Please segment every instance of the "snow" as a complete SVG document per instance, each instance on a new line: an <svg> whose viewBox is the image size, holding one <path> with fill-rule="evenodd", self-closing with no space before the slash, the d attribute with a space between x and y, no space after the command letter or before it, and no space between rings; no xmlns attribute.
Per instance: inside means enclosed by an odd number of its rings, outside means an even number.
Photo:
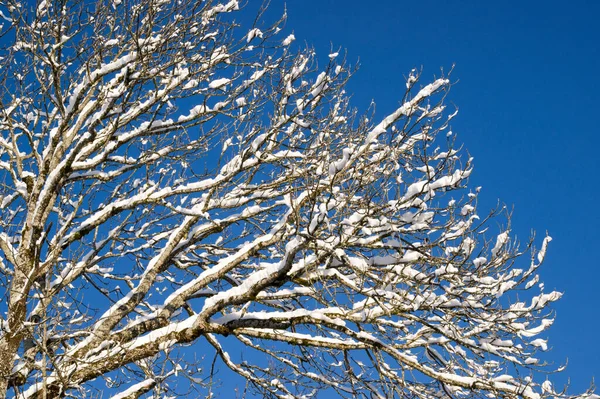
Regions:
<svg viewBox="0 0 600 399"><path fill-rule="evenodd" d="M213 7L213 8L206 12L207 17L209 18L213 18L216 14L221 13L231 12L232 11L239 10L239 4L237 0L231 0L226 4L218 4Z"/></svg>
<svg viewBox="0 0 600 399"><path fill-rule="evenodd" d="M434 82L422 88L416 96L411 100L405 103L393 113L389 115L370 131L367 136L367 143L372 143L396 121L403 116L411 116L414 112L421 101L430 96L440 88L449 84L449 79L439 79Z"/></svg>
<svg viewBox="0 0 600 399"><path fill-rule="evenodd" d="M0 18L2 18L8 22L12 22L13 21L12 18L11 18L7 16L0 10Z"/></svg>
<svg viewBox="0 0 600 399"><path fill-rule="evenodd" d="M286 253L281 261L264 268L253 273L248 277L239 285L218 293L212 297L207 299L204 304L201 313L205 313L210 309L228 301L230 301L234 298L245 294L252 291L255 286L275 275L286 266L287 260L289 256L294 256L299 247L304 243L304 239L297 237L289 241L286 245Z"/></svg>
<svg viewBox="0 0 600 399"><path fill-rule="evenodd" d="M246 41L249 43L252 39L257 38L261 38L263 37L263 33L260 29L256 28L254 28L248 32Z"/></svg>
<svg viewBox="0 0 600 399"><path fill-rule="evenodd" d="M367 261L365 259L357 257L348 257L347 259L349 260L351 265L355 268L364 273L368 271L369 269L369 265Z"/></svg>
<svg viewBox="0 0 600 399"><path fill-rule="evenodd" d="M349 148L344 148L342 154L343 152L343 155L341 159L333 163L329 166L329 175L332 176L346 168L347 165L353 152L353 149Z"/></svg>
<svg viewBox="0 0 600 399"><path fill-rule="evenodd" d="M17 191L22 196L25 198L27 198L27 185L22 181L18 180L16 181L15 182L15 187Z"/></svg>
<svg viewBox="0 0 600 399"><path fill-rule="evenodd" d="M189 121L197 117L206 113L211 112L210 108L202 104L198 105L197 105L190 110L189 114L185 115L183 114L179 116L178 121L179 122L184 122Z"/></svg>
<svg viewBox="0 0 600 399"><path fill-rule="evenodd" d="M310 94L311 96L316 97L320 95L323 90L328 86L326 84L327 80L327 76L325 72L321 72L318 76L316 80L311 89Z"/></svg>
<svg viewBox="0 0 600 399"><path fill-rule="evenodd" d="M528 281L525 287L525 289L529 289L533 286L538 283L539 279L539 275L535 275L530 281Z"/></svg>
<svg viewBox="0 0 600 399"><path fill-rule="evenodd" d="M562 293L555 291L552 292L548 294L542 294L533 298L532 301L532 307L536 308L537 309L543 309L549 302L553 302L558 300L562 297Z"/></svg>
<svg viewBox="0 0 600 399"><path fill-rule="evenodd" d="M220 88L230 83L231 81L231 79L225 78L221 78L211 81L209 84L209 88L214 89Z"/></svg>
<svg viewBox="0 0 600 399"><path fill-rule="evenodd" d="M322 321L342 327L346 325L345 321L339 318L335 318L335 316L343 316L345 312L339 308L331 307L332 308L316 309L312 310L304 309L299 309L292 311L283 312L273 311L269 312L265 311L257 312L245 312L241 311L237 312L233 312L211 321L215 323L224 325L235 320L270 320L274 319L279 320L290 320L308 317L312 318L314 320Z"/></svg>
<svg viewBox="0 0 600 399"><path fill-rule="evenodd" d="M554 320L552 319L542 319L540 325L534 328L520 331L518 334L523 337L532 337L537 335L545 330L550 326L552 325Z"/></svg>
<svg viewBox="0 0 600 399"><path fill-rule="evenodd" d="M192 89L198 86L199 84L198 80L196 79L190 79L183 87L184 90L187 90Z"/></svg>
<svg viewBox="0 0 600 399"><path fill-rule="evenodd" d="M465 216L474 211L475 208L471 205L470 204L465 204L461 210L461 215L464 216Z"/></svg>
<svg viewBox="0 0 600 399"><path fill-rule="evenodd" d="M547 340L542 339L538 338L530 342L530 344L540 348L544 351L545 351L548 349Z"/></svg>
<svg viewBox="0 0 600 399"><path fill-rule="evenodd" d="M255 81L261 78L266 72L266 70L264 69L259 70L254 72L253 73L250 78L250 81Z"/></svg>
<svg viewBox="0 0 600 399"><path fill-rule="evenodd" d="M110 397L110 399L121 399L126 398L138 392L148 388L155 384L155 379L150 378L133 385L127 389L117 394Z"/></svg>
<svg viewBox="0 0 600 399"><path fill-rule="evenodd" d="M497 236L496 244L494 246L491 251L491 252L494 257L498 256L498 255L500 251L508 241L509 239L509 231L505 231Z"/></svg>
<svg viewBox="0 0 600 399"><path fill-rule="evenodd" d="M43 13L46 9L48 4L46 0L42 0L39 4L37 10L38 13Z"/></svg>
<svg viewBox="0 0 600 399"><path fill-rule="evenodd" d="M552 241L552 238L550 236L546 236L543 241L541 250L539 252L537 256L538 262L541 263L542 263L545 257L547 249L548 244Z"/></svg>
<svg viewBox="0 0 600 399"><path fill-rule="evenodd" d="M283 46L287 46L291 44L295 39L295 36L292 34L289 35L284 39L282 43Z"/></svg>
<svg viewBox="0 0 600 399"><path fill-rule="evenodd" d="M313 293L314 289L310 287L296 287L292 289L282 289L272 293L270 292L261 291L257 296L258 299L278 299L289 298L298 296L309 295Z"/></svg>
<svg viewBox="0 0 600 399"><path fill-rule="evenodd" d="M478 268L482 266L486 263L487 263L487 259L484 257L477 257L472 261L474 266Z"/></svg>
<svg viewBox="0 0 600 399"><path fill-rule="evenodd" d="M167 326L154 330L147 334L137 338L129 343L125 346L128 350L133 350L141 347L153 342L157 342L166 336L177 333L192 328L198 319L199 315L193 315L180 322L171 322Z"/></svg>
<svg viewBox="0 0 600 399"><path fill-rule="evenodd" d="M543 391L546 393L552 394L554 393L553 389L552 384L548 379L541 384L542 391Z"/></svg>

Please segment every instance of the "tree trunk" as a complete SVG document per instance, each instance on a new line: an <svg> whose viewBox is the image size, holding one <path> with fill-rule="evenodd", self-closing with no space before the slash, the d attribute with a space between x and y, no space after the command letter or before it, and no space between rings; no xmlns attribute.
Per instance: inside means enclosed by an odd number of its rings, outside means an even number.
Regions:
<svg viewBox="0 0 600 399"><path fill-rule="evenodd" d="M0 341L0 399L6 398L7 393L9 386L9 379L13 366L15 355L18 349L18 342L15 342L16 340L5 337Z"/></svg>

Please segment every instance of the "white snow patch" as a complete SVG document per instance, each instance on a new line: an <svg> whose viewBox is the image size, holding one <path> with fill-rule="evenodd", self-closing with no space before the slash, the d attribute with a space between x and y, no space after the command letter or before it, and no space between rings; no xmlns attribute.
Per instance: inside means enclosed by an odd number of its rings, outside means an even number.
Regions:
<svg viewBox="0 0 600 399"><path fill-rule="evenodd" d="M213 81L209 83L209 88L214 89L220 88L230 83L231 81L231 79L225 78L221 78L219 79L213 80Z"/></svg>
<svg viewBox="0 0 600 399"><path fill-rule="evenodd" d="M282 44L283 46L287 46L291 44L295 39L295 38L294 34L291 34L283 40Z"/></svg>
<svg viewBox="0 0 600 399"><path fill-rule="evenodd" d="M112 398L109 399L121 399L129 397L133 394L151 386L155 381L154 379L147 379L143 381L133 385L124 391L110 397Z"/></svg>
<svg viewBox="0 0 600 399"><path fill-rule="evenodd" d="M246 41L249 43L251 41L255 38L261 38L263 37L263 33L260 29L256 28L254 28L248 32Z"/></svg>

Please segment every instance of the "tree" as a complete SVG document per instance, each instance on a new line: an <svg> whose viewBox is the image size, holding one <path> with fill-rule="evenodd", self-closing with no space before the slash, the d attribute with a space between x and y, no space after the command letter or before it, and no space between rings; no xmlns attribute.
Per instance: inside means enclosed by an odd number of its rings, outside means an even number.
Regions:
<svg viewBox="0 0 600 399"><path fill-rule="evenodd" d="M0 117L1 218L0 223L0 281L3 296L0 341L0 395L23 398L101 395L102 388L122 399L171 393L213 396L219 369L230 369L264 397L311 397L321 392L347 397L497 397L516 398L569 397L535 378L545 365L534 354L547 348L547 340L538 337L553 321L548 305L560 297L558 292L534 292L550 236L535 250L531 242L521 251L510 235L510 220L495 212L481 220L476 213L477 190L466 191L472 166L454 147L449 125L456 112L447 114L443 101L451 85L448 75L423 85L416 70L408 76L406 92L398 109L375 123L351 109L344 87L353 70L335 53L321 69L311 49L294 50L293 35L282 35L283 19L271 26L240 27L236 22L238 2L141 0L27 2L1 1L2 27ZM524 253L532 254L526 269L517 268L513 263ZM492 221L503 227L489 238L485 233Z"/></svg>

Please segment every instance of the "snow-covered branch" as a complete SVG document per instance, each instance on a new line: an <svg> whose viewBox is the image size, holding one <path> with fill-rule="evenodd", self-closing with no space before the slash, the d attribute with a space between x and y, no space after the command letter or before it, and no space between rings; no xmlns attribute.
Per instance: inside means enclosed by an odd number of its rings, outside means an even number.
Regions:
<svg viewBox="0 0 600 399"><path fill-rule="evenodd" d="M323 65L314 52L297 48L280 20L271 26L239 24L240 6L236 1L102 1L92 2L40 2L33 8L16 2L0 3L0 16L9 22L0 56L2 84L0 120L0 286L5 300L0 307L0 395L20 398L86 396L102 385L113 398L136 398L148 394L210 396L222 369L240 376L265 397L304 398L329 389L343 397L504 397L517 398L570 397L526 376L530 370L548 370L537 353L548 349L545 333L555 318L548 306L562 295L544 290L536 273L545 257L551 237L543 239L540 250L518 247L511 236L509 220L497 212L480 220L477 207L478 189L468 189L473 163L454 148L449 126L456 113L447 114L444 101L451 85L449 75L425 83L413 70L396 111L369 119L352 108L344 86L353 69L333 53ZM531 263L523 267L523 253L531 253ZM249 355L235 356L241 344Z"/></svg>

